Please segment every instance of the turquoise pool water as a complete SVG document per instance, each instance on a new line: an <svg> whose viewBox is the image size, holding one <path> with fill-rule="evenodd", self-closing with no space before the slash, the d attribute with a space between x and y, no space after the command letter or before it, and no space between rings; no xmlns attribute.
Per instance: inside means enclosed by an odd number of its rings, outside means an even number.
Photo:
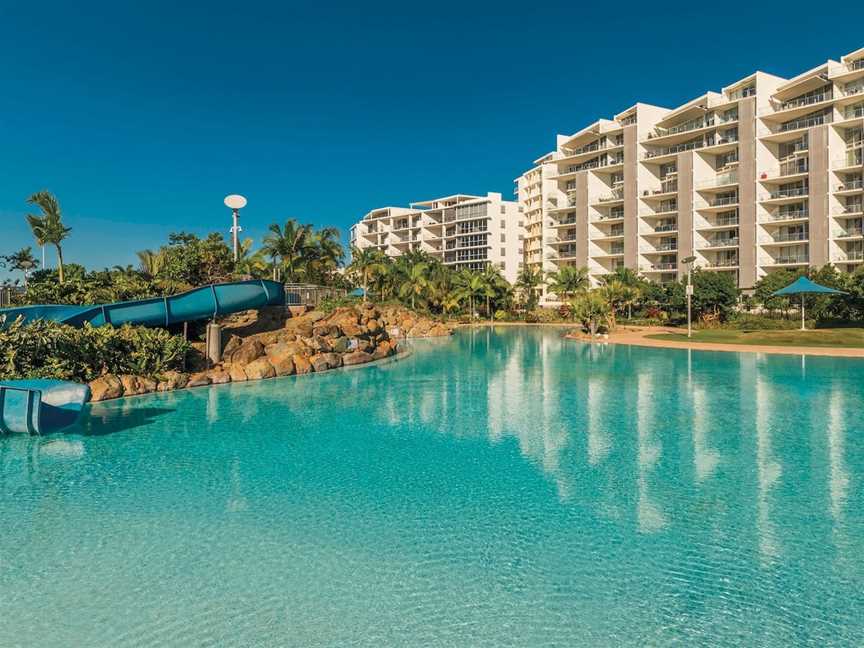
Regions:
<svg viewBox="0 0 864 648"><path fill-rule="evenodd" d="M0 438L0 646L664 646L854 646L864 638L864 439L864 363L852 360L589 346L562 339L558 330L503 329L460 333L451 341L418 342L413 357L376 367L152 396L94 406L84 433L39 439Z"/></svg>

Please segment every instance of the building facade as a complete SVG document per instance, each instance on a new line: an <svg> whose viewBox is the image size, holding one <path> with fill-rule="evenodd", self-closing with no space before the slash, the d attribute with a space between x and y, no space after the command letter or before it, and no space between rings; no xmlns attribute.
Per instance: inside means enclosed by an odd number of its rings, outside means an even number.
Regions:
<svg viewBox="0 0 864 648"><path fill-rule="evenodd" d="M350 246L359 249L377 249L389 256L396 257L412 250L423 251L439 259L446 265L459 269L480 270L491 264L500 269L505 278L512 283L516 281L523 259L524 222L519 203L503 200L500 193L489 192L484 196L460 194L413 203L408 207L387 207L372 210L350 229Z"/></svg>
<svg viewBox="0 0 864 648"><path fill-rule="evenodd" d="M750 289L762 276L779 268L820 267L828 263L849 271L864 261L862 218L864 155L864 53L864 48L786 80L759 71L716 92L708 92L673 110L639 103L609 119L601 119L570 136L558 136L555 150L537 160L516 182L515 192L525 218L525 263L548 274L565 264L586 267L594 285L621 266L659 282L677 280L687 273L683 259L695 256L694 266L732 273L741 289ZM556 303L556 296L544 293L544 303Z"/></svg>

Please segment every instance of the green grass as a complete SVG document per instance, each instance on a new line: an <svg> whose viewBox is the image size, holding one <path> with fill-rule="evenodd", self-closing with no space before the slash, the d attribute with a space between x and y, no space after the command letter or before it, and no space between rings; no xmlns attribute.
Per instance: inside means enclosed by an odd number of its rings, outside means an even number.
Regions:
<svg viewBox="0 0 864 648"><path fill-rule="evenodd" d="M864 348L864 328L843 328L842 329L796 330L736 330L710 329L694 331L691 341L698 342L755 345L784 346L834 347L845 348ZM685 332L680 334L676 333L655 334L646 336L651 339L674 341L688 341L687 336Z"/></svg>

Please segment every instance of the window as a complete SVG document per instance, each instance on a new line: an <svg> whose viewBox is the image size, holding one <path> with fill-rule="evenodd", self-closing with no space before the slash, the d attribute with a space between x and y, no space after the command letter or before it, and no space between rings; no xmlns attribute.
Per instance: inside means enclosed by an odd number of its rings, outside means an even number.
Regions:
<svg viewBox="0 0 864 648"><path fill-rule="evenodd" d="M505 243L506 241L506 237L505 233L501 233L500 236L500 241L501 243Z"/></svg>
<svg viewBox="0 0 864 648"><path fill-rule="evenodd" d="M506 221L502 220L501 222L500 220L500 226L502 229L506 227Z"/></svg>
<svg viewBox="0 0 864 648"><path fill-rule="evenodd" d="M499 266L502 271L506 270L506 265L503 261L499 263Z"/></svg>
<svg viewBox="0 0 864 648"><path fill-rule="evenodd" d="M521 241L524 239L524 236L520 234L519 236L518 234L518 240Z"/></svg>
<svg viewBox="0 0 864 648"><path fill-rule="evenodd" d="M524 221L519 221L518 224L519 227L524 227Z"/></svg>
<svg viewBox="0 0 864 648"><path fill-rule="evenodd" d="M500 256L506 256L506 249L504 248L500 248Z"/></svg>
<svg viewBox="0 0 864 648"><path fill-rule="evenodd" d="M502 214L506 214L506 207L503 205L501 205L500 208L500 213Z"/></svg>
<svg viewBox="0 0 864 648"><path fill-rule="evenodd" d="M478 203L480 204L460 205L456 207L456 218L461 220L462 219L483 217L487 217L487 203Z"/></svg>

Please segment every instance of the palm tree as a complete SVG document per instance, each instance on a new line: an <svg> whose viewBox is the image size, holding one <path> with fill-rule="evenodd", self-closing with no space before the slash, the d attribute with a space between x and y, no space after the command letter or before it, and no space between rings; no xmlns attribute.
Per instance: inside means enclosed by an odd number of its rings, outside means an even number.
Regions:
<svg viewBox="0 0 864 648"><path fill-rule="evenodd" d="M607 283L616 280L626 286L638 286L642 281L634 270L623 266L618 266L612 273L605 275L602 279L603 283Z"/></svg>
<svg viewBox="0 0 864 648"><path fill-rule="evenodd" d="M239 243L238 250L238 258L235 264L235 272L244 275L248 275L256 278L260 278L267 275L269 268L265 253L262 249L253 252L254 241L249 237Z"/></svg>
<svg viewBox="0 0 864 648"><path fill-rule="evenodd" d="M306 265L313 254L312 226L308 225L301 225L294 219L288 219L282 228L275 222L268 227L268 234L264 237L262 250L273 260L275 265L278 259L278 265L284 272L284 278L291 281L297 281L307 269Z"/></svg>
<svg viewBox="0 0 864 648"><path fill-rule="evenodd" d="M610 313L610 305L603 293L599 290L591 290L581 294L572 302L572 306L575 317L583 322L583 323L589 330L592 337L595 336L600 325L604 323L608 324Z"/></svg>
<svg viewBox="0 0 864 648"><path fill-rule="evenodd" d="M316 232L312 232L309 238L309 265L316 280L326 282L341 264L344 257L344 249L339 241L340 235L339 230L334 227L324 227Z"/></svg>
<svg viewBox="0 0 864 648"><path fill-rule="evenodd" d="M21 271L23 274L23 284L26 291L28 284L29 272L37 267L38 263L32 253L32 248L28 246L23 248L11 255L0 258L4 263L8 265L11 270Z"/></svg>
<svg viewBox="0 0 864 648"><path fill-rule="evenodd" d="M486 307L487 315L491 320L493 316L490 300L500 301L507 298L512 290L511 286L501 273L500 269L496 266L489 264L483 270L483 277L488 289L486 292Z"/></svg>
<svg viewBox="0 0 864 648"><path fill-rule="evenodd" d="M425 263L420 262L413 265L407 270L407 275L399 287L399 296L403 299L410 297L411 308L415 310L415 298L423 298L429 288L428 267Z"/></svg>
<svg viewBox="0 0 864 648"><path fill-rule="evenodd" d="M367 301L368 288L370 283L376 276L384 273L386 269L386 259L380 251L369 248L361 250L353 247L351 253L352 260L347 269L349 274L355 277L360 283L363 290L363 302Z"/></svg>
<svg viewBox="0 0 864 648"><path fill-rule="evenodd" d="M462 299L468 299L470 307L470 314L473 320L475 314L475 303L476 299L488 296L491 290L486 280L481 272L474 272L467 270L463 270L457 275L456 279L458 287L456 293Z"/></svg>
<svg viewBox="0 0 864 648"><path fill-rule="evenodd" d="M614 328L616 320L616 313L619 306L625 301L626 295L625 291L627 287L620 281L614 279L609 281L602 287L598 289L608 303L610 308L610 325Z"/></svg>
<svg viewBox="0 0 864 648"><path fill-rule="evenodd" d="M587 268L581 268L569 265L566 265L559 268L557 272L550 272L547 276L547 287L564 301L583 291L590 287Z"/></svg>
<svg viewBox="0 0 864 648"><path fill-rule="evenodd" d="M516 287L519 289L526 301L526 308L530 311L535 309L537 305L538 299L536 292L537 288L542 282L542 271L531 266L525 265L517 277Z"/></svg>
<svg viewBox="0 0 864 648"><path fill-rule="evenodd" d="M42 215L26 214L27 219L38 245L43 246L47 244L53 245L57 251L59 280L62 284L65 278L64 272L62 248L61 244L71 231L72 229L62 224L62 216L60 207L56 197L44 190L35 193L27 199L28 204L39 206Z"/></svg>
<svg viewBox="0 0 864 648"><path fill-rule="evenodd" d="M641 298L642 292L638 286L624 284L622 292L622 304L627 306L627 318L628 320L632 319L632 305Z"/></svg>

